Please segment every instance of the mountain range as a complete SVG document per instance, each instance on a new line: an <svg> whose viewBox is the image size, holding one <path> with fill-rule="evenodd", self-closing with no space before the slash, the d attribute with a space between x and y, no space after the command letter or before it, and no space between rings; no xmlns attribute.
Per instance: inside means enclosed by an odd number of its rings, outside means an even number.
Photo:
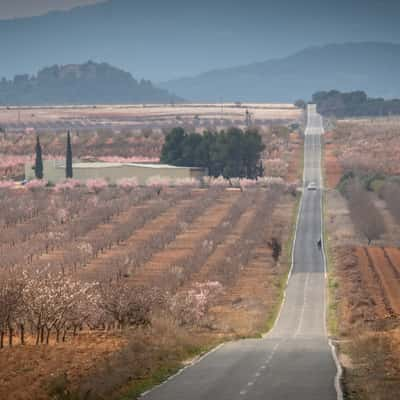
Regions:
<svg viewBox="0 0 400 400"><path fill-rule="evenodd" d="M344 43L308 48L287 57L231 68L214 70L192 77L183 78L162 83L162 87L186 99L200 101L258 101L293 102L300 98L309 100L314 92L333 89L342 91L365 90L370 96L389 98L400 97L400 81L398 77L398 67L400 63L400 45L388 43Z"/></svg>
<svg viewBox="0 0 400 400"><path fill-rule="evenodd" d="M219 69L274 59L281 59L304 48L317 45L355 41L400 41L400 26L398 22L400 11L400 2L368 0L337 0L330 2L318 0L295 1L291 0L201 0L146 0L109 0L105 2L66 11L59 11L36 17L0 21L0 46L1 50L0 77L12 78L16 74L28 73L32 74L44 67L56 64L81 64L89 60L108 63L129 72L135 77L149 79L153 82L167 81L185 76L193 76L212 69Z"/></svg>

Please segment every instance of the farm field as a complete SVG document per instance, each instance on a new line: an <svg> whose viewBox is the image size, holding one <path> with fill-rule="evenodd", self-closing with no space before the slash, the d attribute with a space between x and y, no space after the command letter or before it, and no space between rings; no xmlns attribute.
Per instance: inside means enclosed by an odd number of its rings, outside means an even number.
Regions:
<svg viewBox="0 0 400 400"><path fill-rule="evenodd" d="M9 306L9 324L1 324L0 377L0 398L25 399L46 399L70 391L91 392L91 398L118 398L127 393L132 393L160 368L177 368L182 360L224 339L258 334L267 328L267 323L277 311L285 277L289 268L289 247L296 200L288 185L280 183L265 187L249 187L242 190L216 186L208 188L184 187L165 187L131 188L109 187L94 190L84 186L61 190L53 188L2 189L0 210L2 269L3 290L18 294ZM53 291L58 293L59 303L50 302Z"/></svg>
<svg viewBox="0 0 400 400"><path fill-rule="evenodd" d="M398 129L400 125L400 120L397 116L388 118L363 119L351 120L341 120L337 121L335 129L327 134L325 139L328 155L326 162L334 164L330 166L328 174L333 174L337 177L341 170L354 167L372 170L381 173L391 175L400 175L400 167L398 161L398 156L400 144L400 138L398 134Z"/></svg>
<svg viewBox="0 0 400 400"><path fill-rule="evenodd" d="M67 129L85 131L83 130L112 129L116 130L127 129L158 128L173 127L179 124L189 124L203 128L211 126L219 126L240 125L245 126L246 110L250 113L252 119L256 125L261 125L266 123L288 121L301 118L302 111L291 104L233 103L224 103L220 104L192 104L109 106L84 106L16 108L0 107L0 126L11 132L25 130L50 131Z"/></svg>
<svg viewBox="0 0 400 400"><path fill-rule="evenodd" d="M182 112L192 116L185 119L166 117L158 124L153 124L147 114L147 110L135 105L130 108L55 108L32 110L36 112L44 112L43 116L29 118L53 118L55 126L51 125L48 130L45 126L45 122L39 124L33 129L26 129L25 124L17 125L12 129L1 120L13 119L17 113L30 115L31 110L0 109L0 138L0 178L5 179L24 179L23 164L34 162L34 150L36 142L36 135L40 136L44 159L64 159L67 131L70 130L74 158L89 161L95 160L107 162L143 162L158 163L166 133L175 126L183 126L187 132L202 132L208 129L226 129L233 125L245 128L245 112L248 108L226 104L226 110L232 109L234 113L239 113L237 119L228 118L221 124L220 118L212 119L206 117L202 123L192 119L194 110L188 105L182 106ZM263 157L266 176L279 176L285 179L287 175L291 175L291 180L298 180L298 161L302 156L302 141L298 132L298 127L302 120L302 115L300 110L291 105L270 105L254 104L249 111L254 117L260 113L260 119L252 118L252 122L258 129L267 148ZM62 124L63 117L58 112L70 115L88 112L96 114L107 110L108 118L114 118L121 126L102 124L88 125L87 129ZM133 119L138 118L137 114L147 122L142 126L132 126L119 114L132 111ZM169 113L169 107L160 108L148 106L149 111L162 114ZM213 110L213 105L203 105L204 112ZM279 112L286 113L284 118L279 117ZM294 128L287 128L293 124Z"/></svg>
<svg viewBox="0 0 400 400"><path fill-rule="evenodd" d="M397 205L399 201L397 177L399 173L397 149L400 143L398 135L399 120L395 118L386 119L338 121L335 129L325 136L325 174L329 188L326 193L326 210L325 217L331 265L331 308L333 312L330 323L341 351L340 357L344 370L344 386L348 399L390 399L398 396L400 385L400 329L400 239L398 225ZM340 181L344 174L356 177Z"/></svg>

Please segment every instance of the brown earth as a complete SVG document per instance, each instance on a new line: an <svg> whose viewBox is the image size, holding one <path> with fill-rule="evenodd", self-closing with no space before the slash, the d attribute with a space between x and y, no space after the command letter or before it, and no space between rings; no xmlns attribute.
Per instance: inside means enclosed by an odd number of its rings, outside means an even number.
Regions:
<svg viewBox="0 0 400 400"><path fill-rule="evenodd" d="M76 336L71 343L53 343L48 346L36 346L28 341L27 345L1 349L0 364L0 399L21 400L43 400L48 399L46 392L49 381L67 371L70 379L73 383L77 383L81 378L91 373L96 365L103 362L108 357L123 346L126 341L122 336L114 333L110 334L92 333L89 332Z"/></svg>
<svg viewBox="0 0 400 400"><path fill-rule="evenodd" d="M251 262L243 269L234 285L226 290L220 305L212 310L213 315L219 329L223 331L231 331L240 336L246 336L264 331L269 328L279 307L281 300L280 296L283 286L283 281L290 267L288 247L284 249L283 253L278 262L273 261L271 248L257 247L254 252ZM286 243L289 239L291 227L289 222L293 216L294 210L291 202L287 199L274 210L271 223L272 236L280 230L283 238ZM286 224L281 223L286 220Z"/></svg>
<svg viewBox="0 0 400 400"><path fill-rule="evenodd" d="M366 167L386 173L392 173L396 170L398 162L394 162L394 150L398 144L398 139L393 126L382 120L369 125L359 121L339 121L334 132L328 133L325 138L325 155L324 164L328 190L326 192L325 226L328 233L328 244L331 273L330 291L331 307L336 322L329 325L336 328L335 333L340 353L340 358L344 371L343 383L346 399L353 400L393 400L399 398L400 388L400 347L399 343L400 307L400 250L397 246L399 238L398 227L384 202L371 193L371 198L383 217L386 231L374 246L365 246L355 230L346 201L337 190L333 190L337 185L345 167Z"/></svg>
<svg viewBox="0 0 400 400"><path fill-rule="evenodd" d="M289 161L288 172L286 179L286 181L292 183L301 180L302 171L303 153L303 141L298 132L294 132L290 134L290 142L291 152Z"/></svg>
<svg viewBox="0 0 400 400"><path fill-rule="evenodd" d="M400 321L399 304L400 282L395 277L394 266L397 266L400 258L400 250L396 248L383 248L369 247L336 247L335 266L335 276L339 283L336 295L338 305L339 331L340 335L339 346L341 353L348 360L343 364L344 370L344 389L349 399L356 400L397 399L400 386L400 343L399 339L400 331L399 327Z"/></svg>
<svg viewBox="0 0 400 400"><path fill-rule="evenodd" d="M324 138L325 142L324 151L324 166L326 183L329 188L334 189L338 184L340 180L343 173L343 170L337 155L338 148L336 143L332 141L333 136L332 132L326 132Z"/></svg>
<svg viewBox="0 0 400 400"><path fill-rule="evenodd" d="M134 384L137 379L147 379L159 368L172 363L174 368L178 366L183 357L189 357L197 346L208 346L223 338L230 338L242 335L254 335L265 329L267 321L273 316L280 301L281 283L288 270L286 248L278 263L273 260L270 248L254 248L248 264L243 266L231 284L226 284L224 294L209 314L210 325L189 330L177 327L171 322L162 322L163 318L154 315L153 325L142 333L110 331L82 332L76 337L69 336L66 343L57 343L35 346L27 332L28 342L25 346L17 345L13 348L0 350L0 399L35 400L48 399L47 391L50 382L66 373L70 387L95 386L107 393L106 398L113 398L109 394L117 387ZM241 239L253 220L257 207L275 207L264 203L263 189L244 191L222 190L216 201L179 233L168 246L154 253L149 261L136 271L132 271L130 279L134 282L149 285L162 279L166 271L183 257L193 255L193 250L213 229L217 228L243 195L248 195L252 200L251 206L246 207L198 271L194 271L184 289L193 283L215 279L220 261L226 259L231 245ZM136 231L123 243L114 244L77 271L79 277L86 279L96 279L113 266L113 257L121 257L127 249L143 246L152 235L175 223L179 211L184 207L194 207L208 192L203 190L195 190L190 198L178 201L175 206L165 210ZM266 222L263 233L266 241L272 236L281 237L284 243L289 239L295 200L291 194L285 194L281 198L272 215ZM141 205L132 207L113 217L108 224L100 224L87 233L86 238L105 234L124 222L129 212L139 212L154 203L154 198ZM55 266L65 255L60 248L40 257L40 261L52 262Z"/></svg>
<svg viewBox="0 0 400 400"><path fill-rule="evenodd" d="M179 234L171 244L159 252L155 253L151 259L142 267L133 273L132 282L136 285L143 285L154 284L162 281L166 271L181 259L188 255L192 252L194 245L201 243L209 231L218 226L235 201L237 200L241 193L236 191L234 192L231 191L226 193L216 204L208 209L206 214L197 219L191 224L190 228Z"/></svg>

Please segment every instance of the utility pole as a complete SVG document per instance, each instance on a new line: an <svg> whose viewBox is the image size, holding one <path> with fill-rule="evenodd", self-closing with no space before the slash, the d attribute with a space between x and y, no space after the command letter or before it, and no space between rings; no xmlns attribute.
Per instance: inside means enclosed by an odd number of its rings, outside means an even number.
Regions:
<svg viewBox="0 0 400 400"><path fill-rule="evenodd" d="M245 116L245 123L248 129L250 127L252 123L251 118L251 113L247 110L249 109L246 109Z"/></svg>

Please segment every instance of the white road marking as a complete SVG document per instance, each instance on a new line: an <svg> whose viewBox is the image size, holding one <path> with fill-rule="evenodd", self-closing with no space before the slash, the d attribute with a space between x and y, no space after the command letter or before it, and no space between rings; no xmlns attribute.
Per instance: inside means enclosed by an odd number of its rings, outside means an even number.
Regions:
<svg viewBox="0 0 400 400"><path fill-rule="evenodd" d="M299 334L301 330L303 322L306 304L307 302L307 293L310 275L310 273L307 273L304 286L303 298L303 302L300 314L299 323L296 332L294 336L297 337Z"/></svg>

